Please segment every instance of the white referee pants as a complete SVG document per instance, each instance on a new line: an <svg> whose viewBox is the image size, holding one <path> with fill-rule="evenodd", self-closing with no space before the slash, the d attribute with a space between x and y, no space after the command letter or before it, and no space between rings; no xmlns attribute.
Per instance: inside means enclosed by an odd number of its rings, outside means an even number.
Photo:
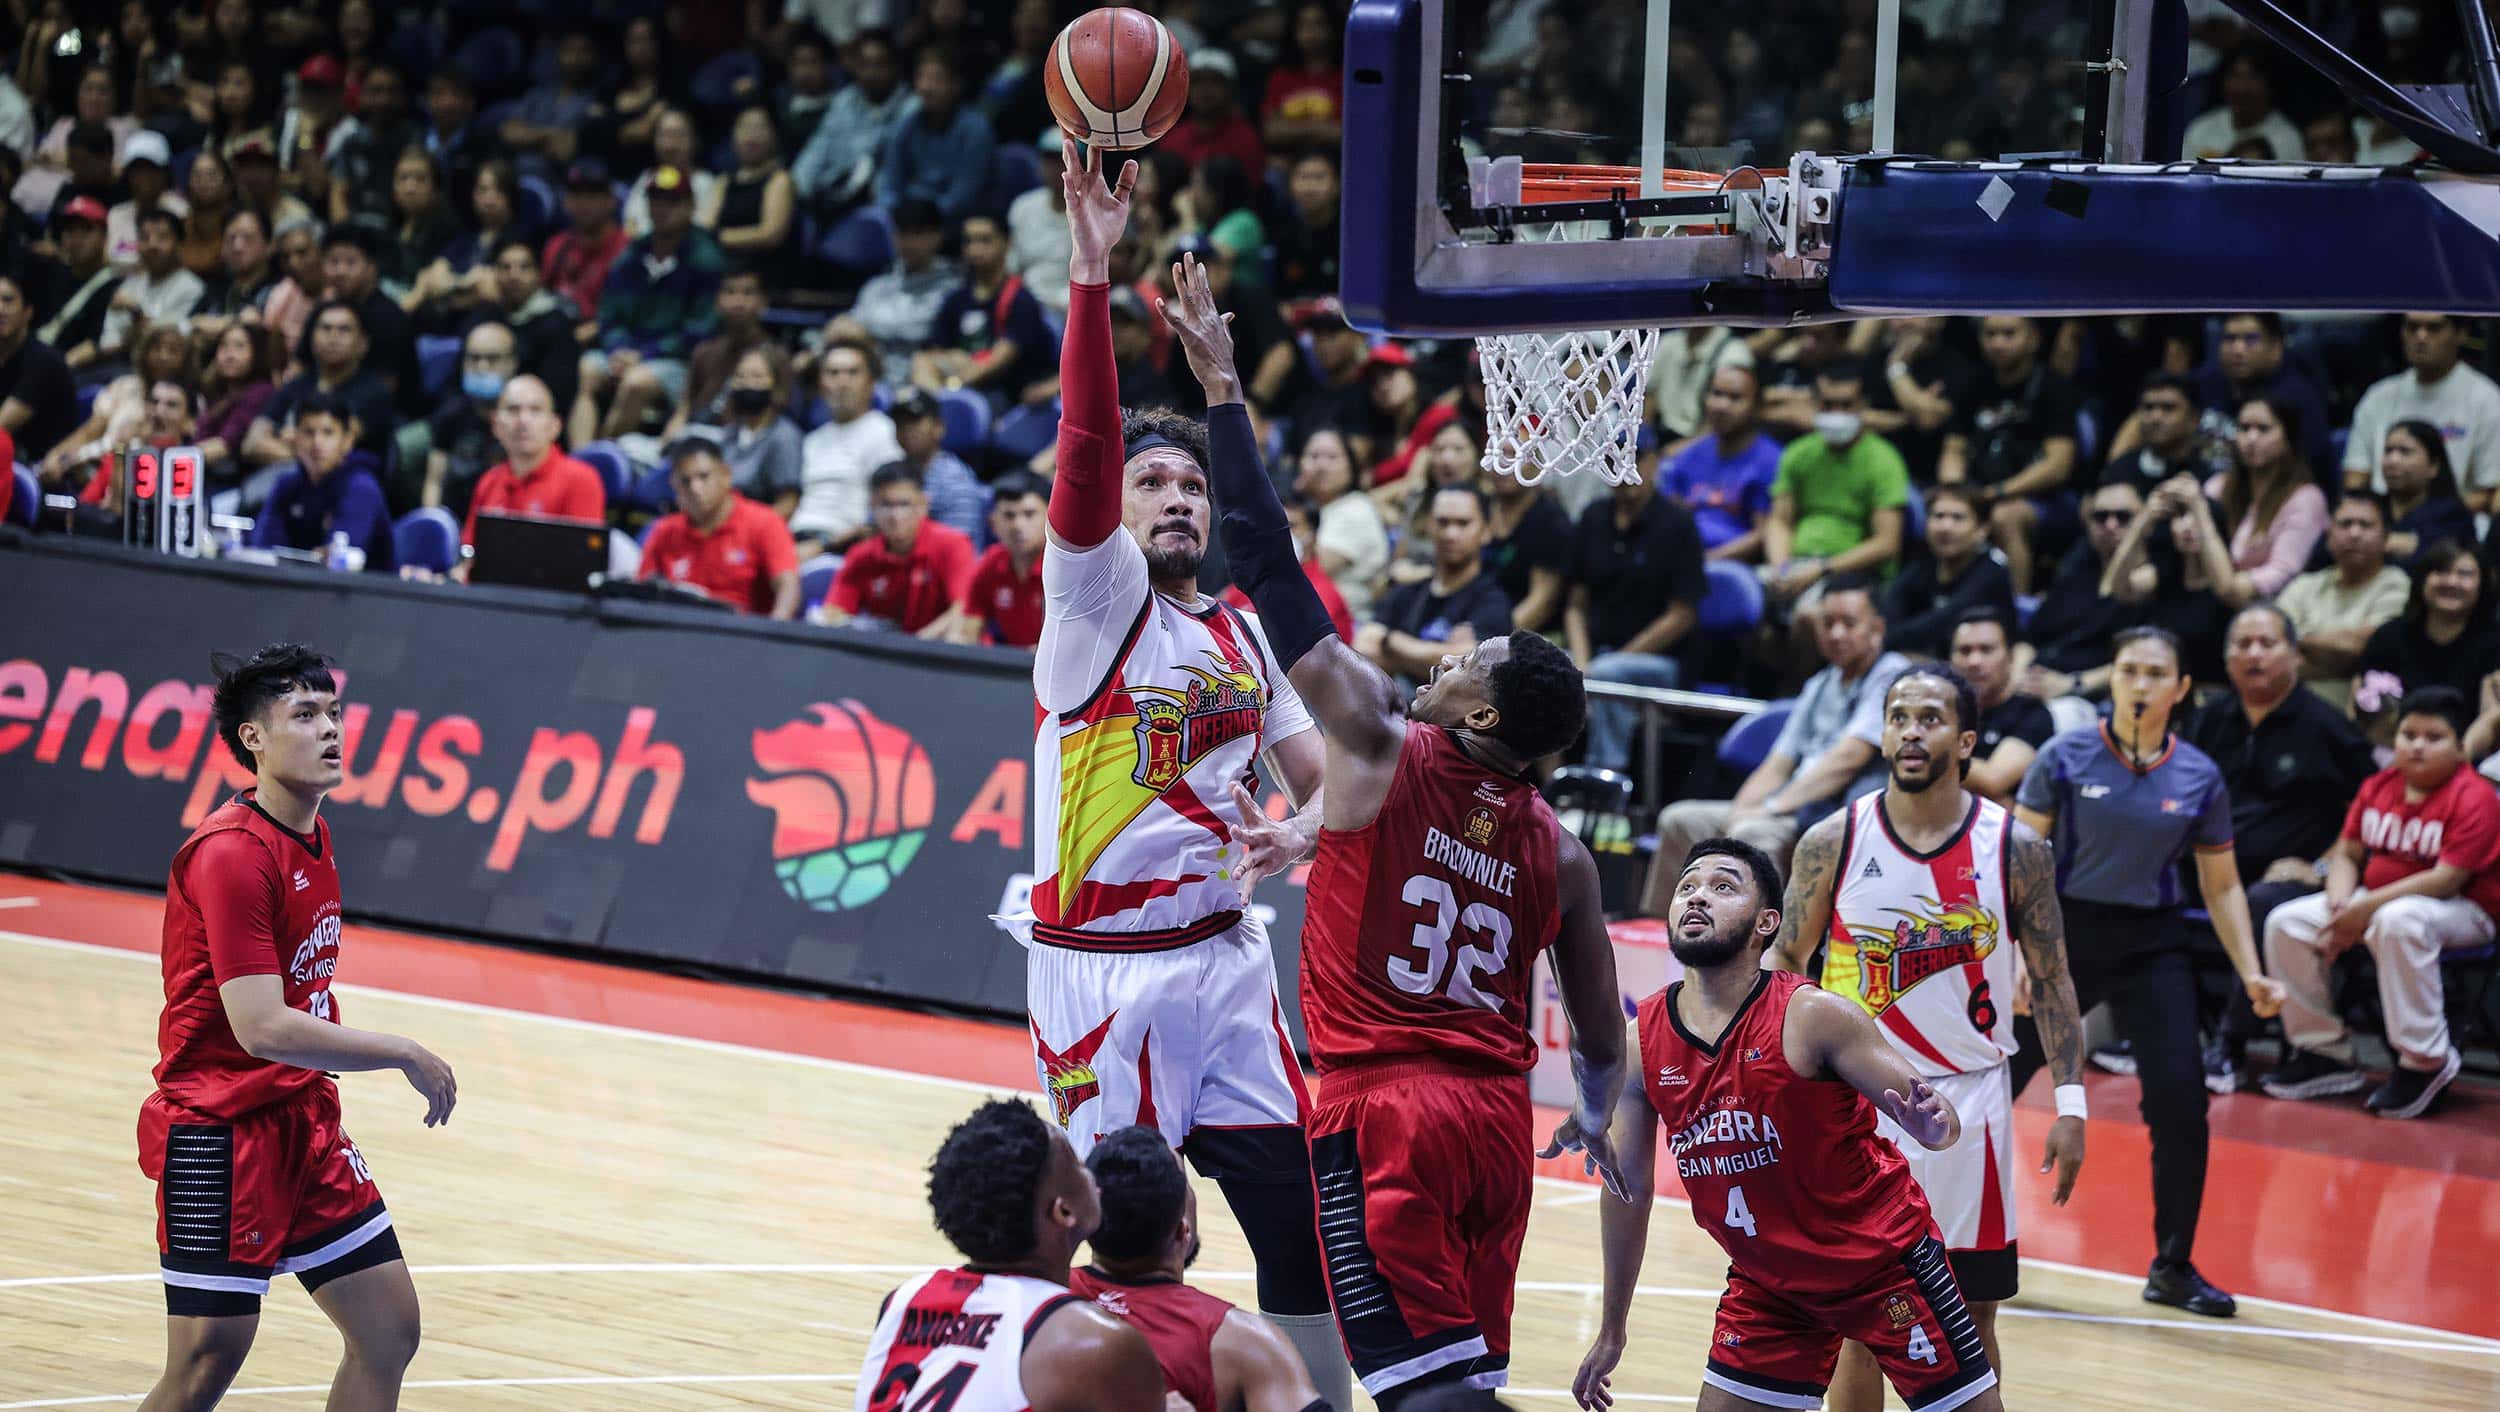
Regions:
<svg viewBox="0 0 2500 1412"><path fill-rule="evenodd" d="M2439 958L2446 949L2484 944L2495 937L2494 920L2477 905L2463 898L2401 897L2378 909L2361 939L2375 959L2388 1043L2401 1054L2422 1064L2444 1059L2450 1050ZM2354 1058L2351 1038L2334 1005L2330 987L2331 963L2322 950L2329 911L2324 893L2314 893L2277 906L2269 916L2264 930L2267 967L2288 990L2281 1018L2290 1045L2349 1062Z"/></svg>

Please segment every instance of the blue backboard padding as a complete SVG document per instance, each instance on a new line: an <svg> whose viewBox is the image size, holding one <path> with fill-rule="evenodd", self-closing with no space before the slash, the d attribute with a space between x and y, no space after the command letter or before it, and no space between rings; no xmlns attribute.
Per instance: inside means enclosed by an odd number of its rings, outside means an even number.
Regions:
<svg viewBox="0 0 2500 1412"><path fill-rule="evenodd" d="M2500 244L2408 175L2344 179L2275 179L2192 171L2059 173L1895 164L1853 168L1842 206L1828 284L1833 305L1852 314L2024 312L2090 314L2171 310L2287 309L2500 313ZM1991 220L1978 201L1998 177L2014 189L2000 220Z"/></svg>

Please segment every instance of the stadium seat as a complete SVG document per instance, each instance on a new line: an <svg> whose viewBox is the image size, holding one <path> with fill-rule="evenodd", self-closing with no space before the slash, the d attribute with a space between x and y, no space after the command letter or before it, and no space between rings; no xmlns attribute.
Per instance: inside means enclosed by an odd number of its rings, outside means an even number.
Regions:
<svg viewBox="0 0 2500 1412"><path fill-rule="evenodd" d="M826 231L816 250L818 257L849 273L863 275L881 272L893 263L896 251L890 217L880 208L870 205L851 212Z"/></svg>
<svg viewBox="0 0 2500 1412"><path fill-rule="evenodd" d="M1723 636L1747 633L1760 624L1766 599L1758 576L1751 566L1721 561L1710 561L1705 564L1707 591L1697 610L1698 626L1704 634Z"/></svg>
<svg viewBox="0 0 2500 1412"><path fill-rule="evenodd" d="M745 50L733 50L717 56L696 69L690 81L689 93L695 104L714 114L723 113L743 102L736 88L740 80L752 80L760 84L763 77L763 66L755 55Z"/></svg>
<svg viewBox="0 0 2500 1412"><path fill-rule="evenodd" d="M33 526L37 521L41 499L40 483L36 477L25 465L13 465L13 492L8 509L8 522L24 526Z"/></svg>
<svg viewBox="0 0 2500 1412"><path fill-rule="evenodd" d="M656 467L635 479L624 497L624 504L628 509L655 515L671 513L675 508L673 488L667 467Z"/></svg>
<svg viewBox="0 0 2500 1412"><path fill-rule="evenodd" d="M551 232L566 224L562 204L552 184L540 176L525 174L519 178L521 204L529 230Z"/></svg>
<svg viewBox="0 0 2500 1412"><path fill-rule="evenodd" d="M452 335L420 335L416 341L421 383L429 403L439 402L456 379L463 339Z"/></svg>
<svg viewBox="0 0 2500 1412"><path fill-rule="evenodd" d="M511 93L522 87L528 57L526 47L517 33L506 28L489 28L477 32L462 44L451 60L453 66L466 75L476 90L491 93Z"/></svg>
<svg viewBox="0 0 2500 1412"><path fill-rule="evenodd" d="M2032 621L2045 595L2039 594L2017 595L2014 600L2017 632L2018 637L2028 633Z"/></svg>
<svg viewBox="0 0 2500 1412"><path fill-rule="evenodd" d="M819 554L801 566L801 610L803 614L823 600L840 568L842 556L834 554Z"/></svg>
<svg viewBox="0 0 2500 1412"><path fill-rule="evenodd" d="M977 454L988 442L991 414L987 399L978 392L962 389L950 389L939 394L937 399L945 429L943 448L961 457L969 458Z"/></svg>
<svg viewBox="0 0 2500 1412"><path fill-rule="evenodd" d="M599 472L609 504L616 505L623 501L633 485L633 467L625 453L614 442L600 441L586 444L573 453L573 457Z"/></svg>
<svg viewBox="0 0 2500 1412"><path fill-rule="evenodd" d="M1022 404L1015 406L998 419L991 431L991 445L1000 456L1019 466L1055 442L1061 411L1060 400L1054 399L1048 405L1038 407Z"/></svg>
<svg viewBox="0 0 2500 1412"><path fill-rule="evenodd" d="M439 507L426 507L411 512L395 522L393 534L396 559L400 565L418 567L437 573L448 573L458 561L461 527L449 512Z"/></svg>
<svg viewBox="0 0 2500 1412"><path fill-rule="evenodd" d="M1041 185L1045 179L1045 171L1039 152L1030 145L1008 141L997 146L993 160L992 197L1002 206L1016 197Z"/></svg>
<svg viewBox="0 0 2500 1412"><path fill-rule="evenodd" d="M1794 698L1770 702L1761 710L1737 722L1722 736L1717 749L1717 760L1731 769L1748 774L1768 757L1795 706Z"/></svg>
<svg viewBox="0 0 2500 1412"><path fill-rule="evenodd" d="M1907 487L1907 501L1904 507L1904 554L1910 552L1909 546L1923 544L1926 519L1926 508L1922 492L1915 483Z"/></svg>

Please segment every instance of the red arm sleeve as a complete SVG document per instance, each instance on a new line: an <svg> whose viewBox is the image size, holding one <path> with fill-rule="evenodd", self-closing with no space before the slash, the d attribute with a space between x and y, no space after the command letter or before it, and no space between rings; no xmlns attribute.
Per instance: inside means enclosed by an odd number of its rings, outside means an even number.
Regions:
<svg viewBox="0 0 2500 1412"><path fill-rule="evenodd" d="M249 835L229 830L202 841L186 859L185 888L201 911L213 977L219 985L241 976L283 974L276 929L280 891L285 884L265 846Z"/></svg>
<svg viewBox="0 0 2500 1412"><path fill-rule="evenodd" d="M1101 543L1120 528L1123 462L1117 379L1108 314L1109 286L1071 283L1061 362L1062 414L1058 435L1056 472L1048 509L1049 528L1066 544L1083 550Z"/></svg>

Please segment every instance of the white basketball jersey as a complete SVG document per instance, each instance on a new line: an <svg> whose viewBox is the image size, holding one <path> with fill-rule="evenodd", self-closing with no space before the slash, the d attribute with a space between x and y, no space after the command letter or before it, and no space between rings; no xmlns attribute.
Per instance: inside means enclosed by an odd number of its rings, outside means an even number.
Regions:
<svg viewBox="0 0 2500 1412"><path fill-rule="evenodd" d="M1030 1404L1021 1387L1020 1362L1030 1331L1059 1305L1083 1302L1063 1285L1026 1277L941 1268L904 1284L889 1297L869 1344L855 1403L856 1412L895 1412L914 1407L947 1408L955 1412L1028 1412Z"/></svg>
<svg viewBox="0 0 2500 1412"><path fill-rule="evenodd" d="M2013 822L2010 811L1973 793L1963 825L1939 850L1923 854L1910 850L1891 832L1879 789L1851 804L1836 881L1822 987L1854 1000L1876 1019L1892 1042L1922 1075L1976 1072L2002 1063L2015 1052L2012 1006L2016 947L2005 871Z"/></svg>

